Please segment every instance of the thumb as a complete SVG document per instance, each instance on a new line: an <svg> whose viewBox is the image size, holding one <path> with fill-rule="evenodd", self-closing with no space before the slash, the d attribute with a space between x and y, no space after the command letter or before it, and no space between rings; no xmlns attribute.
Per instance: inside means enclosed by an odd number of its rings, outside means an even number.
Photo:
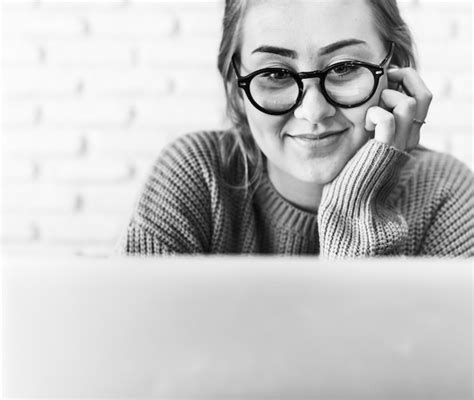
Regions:
<svg viewBox="0 0 474 400"><path fill-rule="evenodd" d="M366 116L365 125L365 129L368 131L375 131L374 138L378 141L392 146L395 142L395 120L394 115L382 108L377 106L375 106L368 109Z"/></svg>

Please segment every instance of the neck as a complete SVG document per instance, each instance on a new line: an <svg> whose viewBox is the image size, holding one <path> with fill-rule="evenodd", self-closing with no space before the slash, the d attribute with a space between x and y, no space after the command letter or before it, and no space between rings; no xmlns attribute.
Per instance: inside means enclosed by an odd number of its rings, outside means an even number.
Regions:
<svg viewBox="0 0 474 400"><path fill-rule="evenodd" d="M295 206L305 211L312 212L317 212L321 200L322 192L324 185L302 181L289 174L268 162L267 167L269 178L271 182L280 195Z"/></svg>

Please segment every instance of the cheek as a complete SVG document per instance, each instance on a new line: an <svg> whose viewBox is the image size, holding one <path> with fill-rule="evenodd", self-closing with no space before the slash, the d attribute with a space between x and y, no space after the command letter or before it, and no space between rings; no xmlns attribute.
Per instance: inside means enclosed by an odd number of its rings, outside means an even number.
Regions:
<svg viewBox="0 0 474 400"><path fill-rule="evenodd" d="M261 112L254 107L247 100L245 103L245 110L248 122L252 133L257 140L260 138L264 139L279 136L283 127L285 124L286 118L277 116L272 116Z"/></svg>
<svg viewBox="0 0 474 400"><path fill-rule="evenodd" d="M345 117L350 121L354 127L354 130L357 136L363 135L367 135L367 131L365 129L366 115L369 109L375 106L379 106L380 99L382 91L385 89L387 84L386 79L382 78L376 92L372 98L368 102L364 104L359 107L351 109L341 109L341 111Z"/></svg>
<svg viewBox="0 0 474 400"><path fill-rule="evenodd" d="M358 137L365 133L365 125L366 115L369 108L376 104L370 102L356 108L348 109L340 109L346 120L350 121L353 131L353 137Z"/></svg>

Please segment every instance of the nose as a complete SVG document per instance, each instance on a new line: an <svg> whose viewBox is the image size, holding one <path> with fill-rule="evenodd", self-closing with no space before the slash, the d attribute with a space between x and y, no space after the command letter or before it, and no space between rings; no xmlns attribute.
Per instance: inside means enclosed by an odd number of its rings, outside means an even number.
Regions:
<svg viewBox="0 0 474 400"><path fill-rule="evenodd" d="M310 83L306 82L305 88L301 102L298 107L294 111L294 116L299 119L305 119L312 124L316 124L329 117L334 116L336 112L336 108L326 100L321 91L317 80Z"/></svg>

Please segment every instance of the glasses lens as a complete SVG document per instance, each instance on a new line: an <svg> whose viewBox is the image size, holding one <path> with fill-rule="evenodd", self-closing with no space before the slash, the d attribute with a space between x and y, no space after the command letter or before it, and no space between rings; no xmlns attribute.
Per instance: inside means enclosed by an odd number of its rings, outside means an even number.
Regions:
<svg viewBox="0 0 474 400"><path fill-rule="evenodd" d="M268 111L275 112L283 112L292 108L295 104L298 98L299 90L298 84L292 75L287 72L277 70L279 71L268 72L264 72L255 76L251 81L250 86L250 92L253 99L259 106Z"/></svg>
<svg viewBox="0 0 474 400"><path fill-rule="evenodd" d="M362 66L348 64L336 66L328 72L324 85L327 93L331 99L340 104L347 105L352 105L360 103L370 97L375 85L375 79L371 71L367 68Z"/></svg>

